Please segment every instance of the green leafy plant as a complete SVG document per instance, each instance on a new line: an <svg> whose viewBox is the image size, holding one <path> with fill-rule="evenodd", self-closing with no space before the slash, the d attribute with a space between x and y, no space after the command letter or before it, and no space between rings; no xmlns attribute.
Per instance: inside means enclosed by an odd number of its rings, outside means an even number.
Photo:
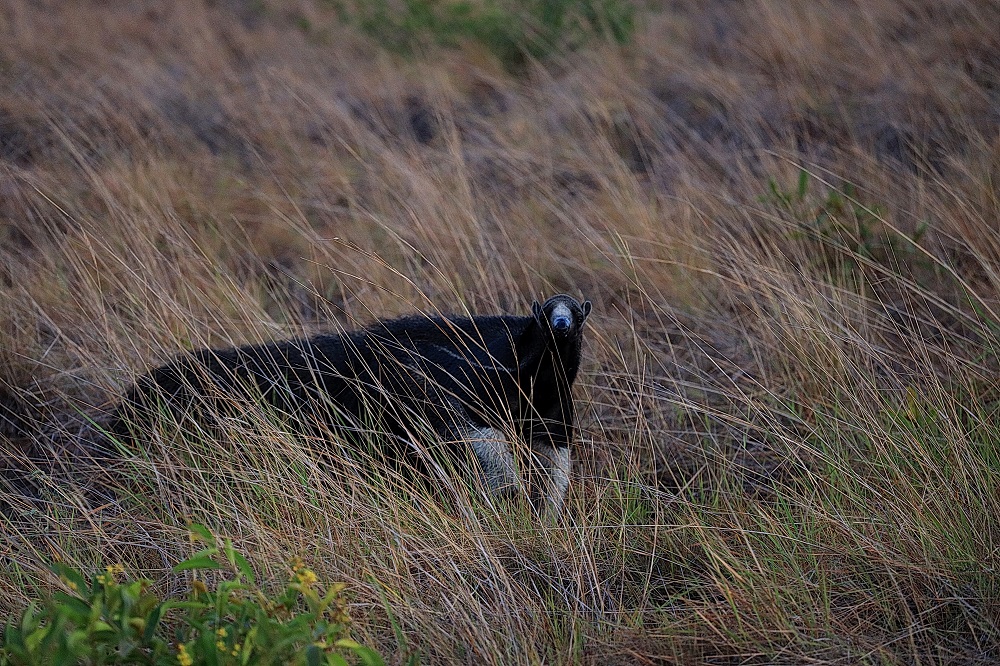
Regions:
<svg viewBox="0 0 1000 666"><path fill-rule="evenodd" d="M819 242L820 255L829 263L833 261L844 268L855 270L859 259L873 260L883 264L895 263L904 258L910 258L916 263L921 263L914 250L929 229L926 223L918 226L912 232L905 235L885 223L886 209L880 205L866 205L861 201L856 187L850 183L843 184L839 189L831 188L823 199L810 195L811 174L806 170L800 169L795 188L783 189L773 177L768 182L768 192L758 197L758 201L776 210L781 216L795 224L791 237Z"/></svg>
<svg viewBox="0 0 1000 666"><path fill-rule="evenodd" d="M861 204L857 197L856 188L850 183L845 183L841 190L831 189L825 199L815 203L808 195L811 177L808 171L800 169L796 187L791 190L782 189L773 178L768 181L769 193L759 198L762 203L771 203L795 219L803 232L811 232L840 247L863 256L871 256L877 244L886 240L879 237L876 231L885 212L879 205L869 207Z"/></svg>
<svg viewBox="0 0 1000 666"><path fill-rule="evenodd" d="M635 28L635 8L623 0L522 0L473 2L469 0L404 0L392 3L387 0L336 2L342 21L357 26L389 50L408 55L423 46L433 44L452 48L463 42L479 43L498 58L508 71L519 72L531 58L541 59L561 51L575 50L594 38L604 38L623 46L630 42Z"/></svg>
<svg viewBox="0 0 1000 666"><path fill-rule="evenodd" d="M68 664L169 664L173 665L275 663L382 666L383 662L378 653L350 638L351 621L344 596L345 584L321 585L315 573L300 562L292 562L290 580L280 593L270 597L259 588L249 562L226 539L220 543L203 525L192 525L192 536L207 546L173 568L175 572L190 571L193 577L188 598L162 600L153 592L151 580L123 580L124 568L120 565L107 566L104 572L89 579L73 568L58 563L54 568L70 591L56 593L42 606L31 604L17 621L8 621L0 647L1 665ZM199 573L229 570L230 577L210 586Z"/></svg>

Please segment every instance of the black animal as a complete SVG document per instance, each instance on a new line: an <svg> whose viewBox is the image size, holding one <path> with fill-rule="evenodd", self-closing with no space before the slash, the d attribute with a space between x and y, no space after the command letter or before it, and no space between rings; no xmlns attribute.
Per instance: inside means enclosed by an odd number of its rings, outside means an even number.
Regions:
<svg viewBox="0 0 1000 666"><path fill-rule="evenodd" d="M115 436L133 441L162 414L195 414L197 419L209 419L235 395L261 401L299 430L334 435L351 443L374 445L387 459L421 460L414 442L430 429L456 460L477 459L485 485L491 493L519 492L528 487L533 504L548 516L559 512L567 489L574 432L574 406L571 389L579 368L583 327L592 303L557 294L541 305L535 302L530 316L447 317L420 315L378 322L360 331L219 350L203 350L182 357L141 377L118 407L108 430Z"/></svg>

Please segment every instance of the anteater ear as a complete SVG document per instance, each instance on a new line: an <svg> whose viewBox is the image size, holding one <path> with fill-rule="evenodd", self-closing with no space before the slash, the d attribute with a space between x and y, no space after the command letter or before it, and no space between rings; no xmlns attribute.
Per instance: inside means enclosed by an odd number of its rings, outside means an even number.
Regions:
<svg viewBox="0 0 1000 666"><path fill-rule="evenodd" d="M543 309L542 305L537 301L534 301L532 305L532 313L535 319L541 322L544 316Z"/></svg>
<svg viewBox="0 0 1000 666"><path fill-rule="evenodd" d="M583 303L583 315L584 321L588 317L592 310L592 303L588 300Z"/></svg>

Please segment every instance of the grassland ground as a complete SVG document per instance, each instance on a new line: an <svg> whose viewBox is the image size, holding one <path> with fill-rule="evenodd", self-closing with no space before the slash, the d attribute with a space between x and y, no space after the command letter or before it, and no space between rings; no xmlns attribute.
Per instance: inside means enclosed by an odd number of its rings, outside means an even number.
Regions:
<svg viewBox="0 0 1000 666"><path fill-rule="evenodd" d="M417 650L428 663L996 663L1000 658L1000 356L1000 6L994 2L702 0L637 4L635 33L625 45L598 39L512 71L474 39L404 55L387 51L323 2L44 3L9 0L0 8L0 400L7 411L33 415L0 435L7 481L1 492L0 609L12 613L60 583L47 566L55 558L90 570L113 562L173 593L186 585L169 567L192 553L185 524L192 519L230 537L259 573L280 576L297 556L322 578L349 583L355 635L398 663ZM593 300L578 391L580 436L567 510L559 524L541 525L521 509L487 506L459 486L445 500L393 488L394 481L326 469L316 452L328 444L281 430L252 408L220 438L178 442L163 432L114 462L103 495L78 456L80 435L143 371L185 351L344 329L410 311L525 313L533 300L559 291Z"/></svg>

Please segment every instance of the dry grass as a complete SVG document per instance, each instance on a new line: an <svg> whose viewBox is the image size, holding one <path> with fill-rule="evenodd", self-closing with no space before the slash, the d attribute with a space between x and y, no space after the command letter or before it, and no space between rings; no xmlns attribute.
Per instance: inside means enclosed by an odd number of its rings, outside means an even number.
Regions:
<svg viewBox="0 0 1000 666"><path fill-rule="evenodd" d="M32 447L53 450L58 469L38 477L46 503L28 503L6 492L0 606L11 611L54 582L45 563L56 557L89 567L112 560L173 590L169 567L190 553L184 523L193 518L231 536L261 572L277 572L299 555L323 577L353 585L358 634L397 662L416 649L431 663L992 663L1000 659L998 355L1000 340L1000 10L994 2L667 2L644 13L634 45L622 51L596 45L514 79L473 45L411 61L396 60L342 26L324 2L189 4L168 11L156 3L58 3L44 10L12 0L0 14L0 319L0 383L6 395L40 406L47 434ZM323 446L246 419L222 440L181 449L157 437L118 467L128 479L109 502L90 494L68 442L142 371L186 349L251 342L343 328L410 311L525 312L531 301L561 290L594 300L578 394L581 434L568 508L559 525L539 525L522 511L402 495L359 475L332 476L312 453ZM15 462L27 444L11 436L0 441Z"/></svg>

